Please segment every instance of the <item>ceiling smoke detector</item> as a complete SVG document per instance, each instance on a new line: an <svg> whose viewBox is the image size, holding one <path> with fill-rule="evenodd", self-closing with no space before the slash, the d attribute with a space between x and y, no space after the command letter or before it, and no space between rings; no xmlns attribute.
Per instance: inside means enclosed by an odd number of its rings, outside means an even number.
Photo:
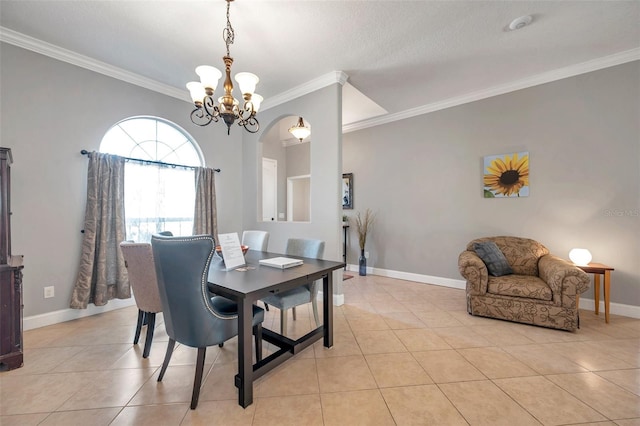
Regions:
<svg viewBox="0 0 640 426"><path fill-rule="evenodd" d="M514 19L509 25L509 30L517 30L522 28L528 25L533 21L532 16L528 15L527 15Z"/></svg>

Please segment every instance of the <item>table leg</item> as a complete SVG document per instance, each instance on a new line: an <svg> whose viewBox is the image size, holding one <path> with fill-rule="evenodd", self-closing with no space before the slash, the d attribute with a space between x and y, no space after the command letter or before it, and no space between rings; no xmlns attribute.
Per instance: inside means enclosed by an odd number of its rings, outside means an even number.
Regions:
<svg viewBox="0 0 640 426"><path fill-rule="evenodd" d="M595 275L594 273L594 292L595 310L595 314L599 316L599 312L600 290L600 275L596 273Z"/></svg>
<svg viewBox="0 0 640 426"><path fill-rule="evenodd" d="M323 279L323 314L324 336L324 346L328 348L333 347L333 275L332 271L330 271Z"/></svg>
<svg viewBox="0 0 640 426"><path fill-rule="evenodd" d="M343 235L344 233L343 242L343 260L345 264L344 269L345 272L347 269L347 265L346 267L347 261L346 263L347 244L347 228L345 227L343 227Z"/></svg>
<svg viewBox="0 0 640 426"><path fill-rule="evenodd" d="M605 322L609 324L609 315L610 293L610 272L609 270L605 270L604 275L604 288L603 290L604 294Z"/></svg>
<svg viewBox="0 0 640 426"><path fill-rule="evenodd" d="M253 400L253 377L252 346L252 326L253 310L252 303L243 298L238 305L239 310L238 315L238 375L236 379L236 387L238 387L239 397L239 404L244 408L252 404Z"/></svg>

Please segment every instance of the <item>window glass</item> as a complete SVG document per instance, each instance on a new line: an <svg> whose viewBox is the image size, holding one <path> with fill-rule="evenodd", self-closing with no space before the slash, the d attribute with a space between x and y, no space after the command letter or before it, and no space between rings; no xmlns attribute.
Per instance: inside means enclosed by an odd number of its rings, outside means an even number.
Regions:
<svg viewBox="0 0 640 426"><path fill-rule="evenodd" d="M170 231L175 235L191 235L193 226L193 216L195 200L194 168L165 166L133 161L128 161L125 165L125 199L126 239L138 242L149 242L152 234L164 231ZM200 149L191 136L178 126L168 121L153 117L134 117L122 121L113 126L104 136L100 146L100 152L123 156L129 158L154 161L179 165L198 167L204 166Z"/></svg>

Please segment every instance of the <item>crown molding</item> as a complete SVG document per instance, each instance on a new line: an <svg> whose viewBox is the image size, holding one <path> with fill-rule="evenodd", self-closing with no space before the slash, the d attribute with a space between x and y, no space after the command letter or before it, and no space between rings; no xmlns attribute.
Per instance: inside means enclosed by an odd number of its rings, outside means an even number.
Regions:
<svg viewBox="0 0 640 426"><path fill-rule="evenodd" d="M341 128L344 133L360 130L429 113L527 88L626 63L640 59L640 47L543 73L523 79L477 91L399 112L380 116L345 125ZM7 28L0 26L0 41L13 45L123 81L190 103L191 102L186 91L117 67L23 34ZM342 71L332 71L317 78L269 98L262 103L261 110L269 109L336 83L344 85L348 79L348 75Z"/></svg>
<svg viewBox="0 0 640 426"><path fill-rule="evenodd" d="M602 69L634 61L640 59L640 47L607 56L543 73L523 79L477 91L399 112L344 125L342 129L344 133L360 130L429 113L515 91Z"/></svg>
<svg viewBox="0 0 640 426"><path fill-rule="evenodd" d="M186 90L182 90L166 84L160 83L154 80L77 53L26 35L4 27L0 27L0 41L19 47L83 68L126 82L187 102L191 103Z"/></svg>
<svg viewBox="0 0 640 426"><path fill-rule="evenodd" d="M265 110L290 101L302 96L313 92L336 83L344 85L348 79L348 75L342 71L333 71L274 96L272 96L265 100L261 105L261 110Z"/></svg>
<svg viewBox="0 0 640 426"><path fill-rule="evenodd" d="M0 41L10 44L65 62L117 79L191 103L187 91L158 82L154 80L77 53L4 27L0 27ZM262 110L268 109L336 83L344 86L349 76L341 71L333 71L267 99L261 105Z"/></svg>

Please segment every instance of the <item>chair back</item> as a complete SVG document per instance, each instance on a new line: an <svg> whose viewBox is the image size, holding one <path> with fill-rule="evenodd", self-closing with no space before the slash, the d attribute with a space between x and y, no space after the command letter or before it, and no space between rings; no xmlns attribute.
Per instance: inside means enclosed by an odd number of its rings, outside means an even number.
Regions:
<svg viewBox="0 0 640 426"><path fill-rule="evenodd" d="M543 256L549 254L549 250L542 244L532 239L512 236L495 236L476 239L468 243L467 250L474 251L473 246L475 242L493 241L505 256L514 273L518 275L522 275L539 276L538 260Z"/></svg>
<svg viewBox="0 0 640 426"><path fill-rule="evenodd" d="M287 242L285 254L295 256L319 259L322 258L324 252L325 242L321 240L311 239L304 239L290 238Z"/></svg>
<svg viewBox="0 0 640 426"><path fill-rule="evenodd" d="M242 235L242 245L246 245L252 250L263 251L267 251L268 244L269 238L269 232L264 231L252 230L245 230Z"/></svg>
<svg viewBox="0 0 640 426"><path fill-rule="evenodd" d="M237 334L237 315L225 316L216 312L211 303L211 295L208 290L208 273L215 246L213 236L203 235L183 237L176 237L153 235L151 243L155 261L159 292L163 307L163 313L166 330L170 338L188 346L201 348L221 343Z"/></svg>
<svg viewBox="0 0 640 426"><path fill-rule="evenodd" d="M154 261L151 244L147 243L121 242L120 246L127 270L130 285L133 291L136 303L138 307L141 311L153 313L162 312L162 303L160 298Z"/></svg>
<svg viewBox="0 0 640 426"><path fill-rule="evenodd" d="M325 242L321 240L311 239L304 239L290 238L287 242L285 253L288 255L318 259L322 258L324 252ZM316 298L319 291L319 284L322 280L318 280L311 283L304 285L309 289L311 300Z"/></svg>

